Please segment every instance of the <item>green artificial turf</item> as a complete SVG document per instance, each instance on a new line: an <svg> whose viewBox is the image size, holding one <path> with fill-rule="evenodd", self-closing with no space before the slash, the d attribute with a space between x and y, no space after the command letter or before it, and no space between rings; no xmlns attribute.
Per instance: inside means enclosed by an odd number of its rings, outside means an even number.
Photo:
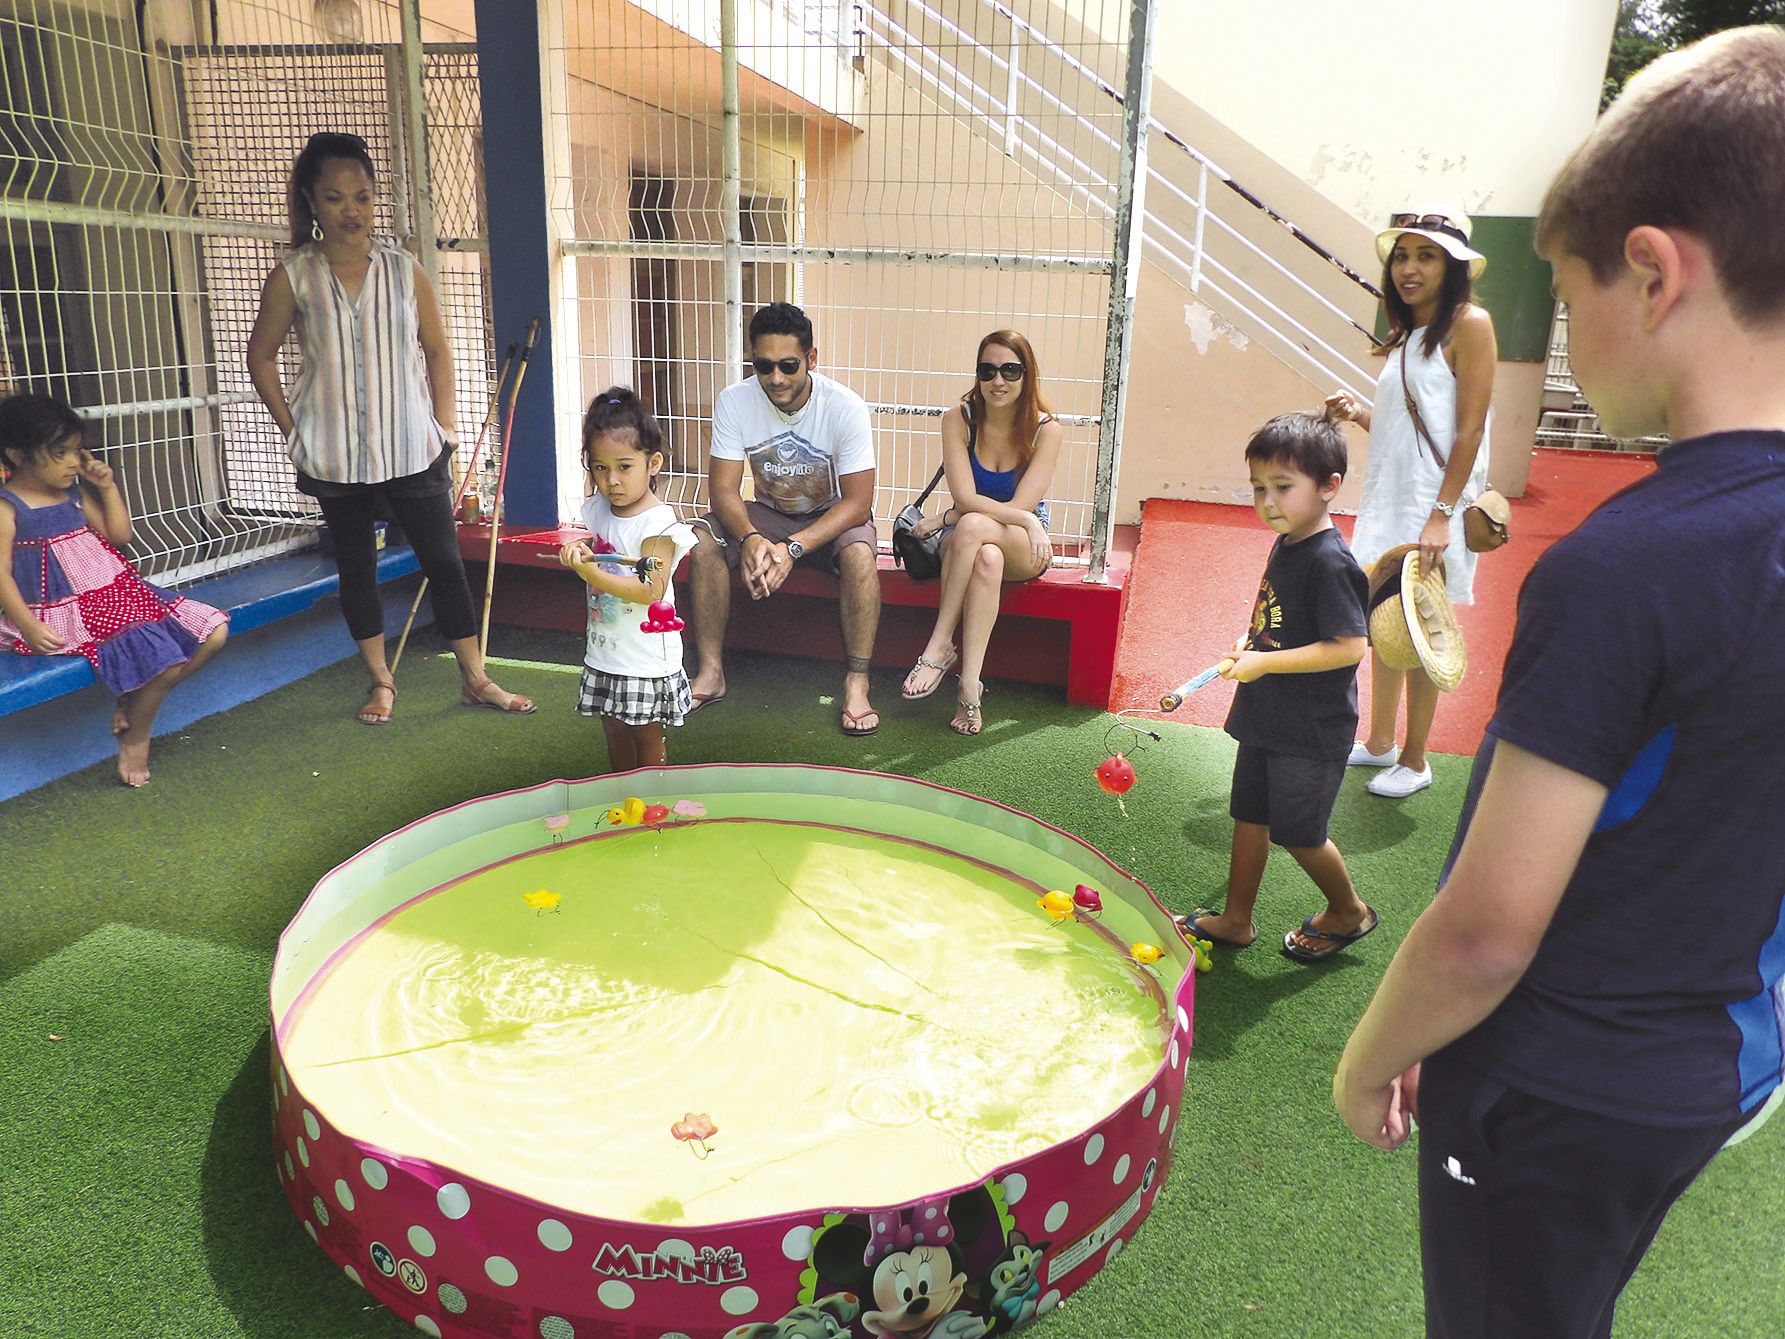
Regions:
<svg viewBox="0 0 1785 1339"><path fill-rule="evenodd" d="M341 1275L303 1233L280 1193L268 1152L266 983L277 936L319 875L395 826L470 796L601 769L600 728L573 715L574 675L545 664L500 666L500 680L543 704L528 719L460 709L450 660L410 653L394 725L370 730L353 722L364 674L347 662L155 744L153 785L131 793L101 764L0 806L0 1336L336 1339L414 1333ZM1273 951L1274 939L1319 904L1288 857L1273 855L1259 907L1261 942L1245 952L1217 948L1215 970L1199 978L1195 1041L1173 1173L1150 1219L1115 1263L1032 1331L1041 1339L1206 1335L1366 1337L1419 1334L1421 1311L1413 1155L1371 1150L1347 1136L1329 1105L1331 1067L1402 934L1429 897L1453 827L1468 761L1437 757L1435 788L1398 805L1375 800L1348 777L1333 826L1362 893L1382 914L1383 931L1328 965L1299 967ZM1175 910L1219 899L1227 859L1229 741L1218 732L1169 725L1133 755L1140 780L1122 808L1093 784L1092 767L1125 735L1107 715L1062 707L1057 692L995 683L978 741L947 732L948 693L917 705L899 703L896 676L879 675L880 734L859 742L837 732L834 666L736 657L727 701L671 735L671 762L788 759L905 773L992 797L1081 835L1145 880ZM1775 1335L1785 1312L1785 1120L1720 1156L1678 1206L1625 1296L1618 1336ZM572 638L511 634L493 649L514 661L568 661L578 651Z"/></svg>

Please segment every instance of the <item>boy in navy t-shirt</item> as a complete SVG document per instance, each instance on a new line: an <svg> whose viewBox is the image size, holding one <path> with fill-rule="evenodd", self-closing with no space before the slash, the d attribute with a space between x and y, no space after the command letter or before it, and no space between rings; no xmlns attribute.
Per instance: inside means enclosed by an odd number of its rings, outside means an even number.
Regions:
<svg viewBox="0 0 1785 1339"><path fill-rule="evenodd" d="M1376 929L1378 915L1358 898L1340 852L1326 832L1358 720L1355 672L1367 645L1367 581L1327 511L1347 472L1347 445L1338 424L1318 416L1296 412L1275 418L1254 434L1246 447L1256 511L1279 537L1270 554L1247 635L1239 639L1225 677L1239 682L1225 728L1238 742L1229 811L1235 823L1225 907L1218 913L1199 908L1180 923L1198 937L1244 946L1257 936L1252 914L1272 842L1287 849L1324 895L1328 905L1283 937L1283 953L1304 963L1323 960Z"/></svg>
<svg viewBox="0 0 1785 1339"><path fill-rule="evenodd" d="M1611 434L1669 434L1655 474L1611 499L1539 561L1522 590L1515 638L1441 893L1409 933L1337 1068L1334 1101L1358 1138L1393 1149L1419 1120L1420 1199L1428 1336L1609 1337L1616 1301L1672 1203L1730 1136L1768 1107L1785 1067L1785 535L1785 30L1764 26L1727 32L1657 61L1633 80L1550 188L1535 233L1568 310L1573 371Z"/></svg>

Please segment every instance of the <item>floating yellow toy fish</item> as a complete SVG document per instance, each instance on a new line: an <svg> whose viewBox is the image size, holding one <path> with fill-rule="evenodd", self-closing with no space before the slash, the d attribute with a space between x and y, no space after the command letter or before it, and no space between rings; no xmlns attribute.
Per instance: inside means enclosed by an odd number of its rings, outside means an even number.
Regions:
<svg viewBox="0 0 1785 1339"><path fill-rule="evenodd" d="M1073 899L1061 890L1051 890L1037 900L1037 904L1057 925L1065 920L1074 918L1075 910Z"/></svg>
<svg viewBox="0 0 1785 1339"><path fill-rule="evenodd" d="M1130 952L1133 959L1138 963L1144 965L1149 965L1160 961L1164 955L1163 950L1156 945L1143 942L1137 942L1130 945Z"/></svg>
<svg viewBox="0 0 1785 1339"><path fill-rule="evenodd" d="M560 893L543 889L523 894L523 899L527 906L535 910L538 915L548 910L557 912L561 897Z"/></svg>
<svg viewBox="0 0 1785 1339"><path fill-rule="evenodd" d="M621 806L610 808L605 816L611 825L638 825L644 821L646 806L643 800L635 796L626 799Z"/></svg>

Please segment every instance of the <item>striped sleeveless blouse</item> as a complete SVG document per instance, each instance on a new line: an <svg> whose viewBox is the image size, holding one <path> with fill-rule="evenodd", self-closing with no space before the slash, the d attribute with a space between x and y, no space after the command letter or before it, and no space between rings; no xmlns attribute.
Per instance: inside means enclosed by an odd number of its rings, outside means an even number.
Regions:
<svg viewBox="0 0 1785 1339"><path fill-rule="evenodd" d="M366 278L356 301L349 299L317 242L298 247L282 262L294 292L302 369L289 398L295 426L286 445L294 466L312 478L336 483L377 484L421 472L437 459L446 437L435 417L419 337L412 256L386 242L375 241Z"/></svg>

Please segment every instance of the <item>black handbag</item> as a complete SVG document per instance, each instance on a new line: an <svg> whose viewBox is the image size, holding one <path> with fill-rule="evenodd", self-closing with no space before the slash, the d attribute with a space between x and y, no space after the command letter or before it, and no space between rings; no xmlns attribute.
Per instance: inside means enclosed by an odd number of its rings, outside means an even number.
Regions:
<svg viewBox="0 0 1785 1339"><path fill-rule="evenodd" d="M901 510L894 520L891 540L895 561L904 568L910 578L919 582L935 579L941 572L941 550L944 528L939 528L921 539L913 534L913 528L923 517L923 504L944 477L944 467L939 466L928 485L913 503Z"/></svg>

